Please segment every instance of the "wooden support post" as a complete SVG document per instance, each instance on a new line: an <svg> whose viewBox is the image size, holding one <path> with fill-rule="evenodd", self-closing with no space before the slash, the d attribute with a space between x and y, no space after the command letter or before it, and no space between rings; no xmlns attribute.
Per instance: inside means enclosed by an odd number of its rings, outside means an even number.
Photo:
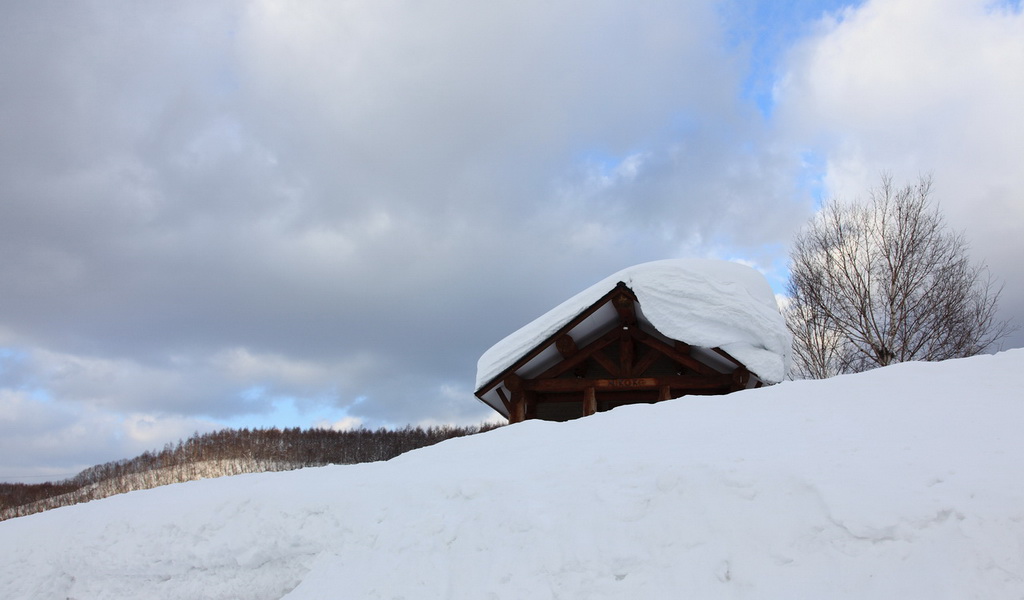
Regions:
<svg viewBox="0 0 1024 600"><path fill-rule="evenodd" d="M659 394L659 402L664 401L671 399L671 390L670 386L666 385L660 387Z"/></svg>
<svg viewBox="0 0 1024 600"><path fill-rule="evenodd" d="M512 424L524 421L526 417L526 399L522 384L522 380L517 374L511 374L505 379L504 384L511 394L511 408L509 418L509 423Z"/></svg>
<svg viewBox="0 0 1024 600"><path fill-rule="evenodd" d="M525 420L526 406L524 395L522 392L514 392L512 398L512 411L509 419L509 423L512 424L521 422Z"/></svg>
<svg viewBox="0 0 1024 600"><path fill-rule="evenodd" d="M584 389L583 398L583 416L589 416L594 414L597 412L595 387L588 387Z"/></svg>

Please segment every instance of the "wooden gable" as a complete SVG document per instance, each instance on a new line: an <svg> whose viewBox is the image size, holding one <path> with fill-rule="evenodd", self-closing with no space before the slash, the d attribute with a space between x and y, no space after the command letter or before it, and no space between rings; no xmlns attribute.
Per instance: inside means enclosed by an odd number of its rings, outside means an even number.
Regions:
<svg viewBox="0 0 1024 600"><path fill-rule="evenodd" d="M508 418L513 423L533 418L561 421L588 415L626 404L651 403L691 394L711 395L722 394L762 384L740 362L719 348L698 348L663 336L645 319L634 292L620 281L613 289L480 388L475 395Z"/></svg>

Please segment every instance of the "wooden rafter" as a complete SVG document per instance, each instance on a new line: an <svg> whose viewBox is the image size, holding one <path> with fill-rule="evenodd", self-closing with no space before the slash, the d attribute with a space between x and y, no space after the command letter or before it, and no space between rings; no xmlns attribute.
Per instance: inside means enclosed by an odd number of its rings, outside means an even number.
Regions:
<svg viewBox="0 0 1024 600"><path fill-rule="evenodd" d="M625 374L620 370L620 366L610 358L602 352L595 352L592 356L593 360L599 364L610 374L617 377L621 377Z"/></svg>
<svg viewBox="0 0 1024 600"><path fill-rule="evenodd" d="M613 330L593 341L577 351L572 357L554 365L539 375L538 378L548 378L557 377L565 373L584 362L594 354L602 350L618 338L617 330Z"/></svg>
<svg viewBox="0 0 1024 600"><path fill-rule="evenodd" d="M647 334L641 331L637 328L634 334L635 338L640 342L660 352L674 361L703 375L713 376L720 374L715 370L688 355L678 352L674 348Z"/></svg>
<svg viewBox="0 0 1024 600"><path fill-rule="evenodd" d="M556 348L562 356L564 358L570 358L579 351L574 339L569 334L565 334L555 339L555 344Z"/></svg>
<svg viewBox="0 0 1024 600"><path fill-rule="evenodd" d="M750 378L751 372L741 365L732 372L731 375L733 381L731 387L731 391L737 391L745 388Z"/></svg>
<svg viewBox="0 0 1024 600"><path fill-rule="evenodd" d="M495 376L476 392L477 396L481 397L502 381L509 373L513 373L533 359L550 346L559 337L566 334L610 301L611 297L621 290L618 285L611 290L574 318L560 328L544 341L519 359L500 373Z"/></svg>
<svg viewBox="0 0 1024 600"><path fill-rule="evenodd" d="M629 373L630 376L642 374L654 364L662 355L656 349L647 346L644 353L634 365L631 373Z"/></svg>
<svg viewBox="0 0 1024 600"><path fill-rule="evenodd" d="M512 404L505 393L501 388L497 388L497 394L508 414L511 415L513 410Z"/></svg>

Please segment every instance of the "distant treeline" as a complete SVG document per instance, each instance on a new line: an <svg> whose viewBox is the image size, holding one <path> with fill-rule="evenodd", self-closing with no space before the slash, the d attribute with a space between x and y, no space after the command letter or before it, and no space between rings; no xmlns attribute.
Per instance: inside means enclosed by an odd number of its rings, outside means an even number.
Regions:
<svg viewBox="0 0 1024 600"><path fill-rule="evenodd" d="M498 425L484 425L463 427L446 425L425 428L410 427L394 430L389 429L340 431L321 429L227 429L195 436L175 444L168 443L161 451L146 452L135 458L115 461L88 468L71 479L39 484L20 484L0 483L0 520L11 518L136 490L192 480L245 473L278 471L335 464L351 464L387 460L408 451L451 439L494 429Z"/></svg>

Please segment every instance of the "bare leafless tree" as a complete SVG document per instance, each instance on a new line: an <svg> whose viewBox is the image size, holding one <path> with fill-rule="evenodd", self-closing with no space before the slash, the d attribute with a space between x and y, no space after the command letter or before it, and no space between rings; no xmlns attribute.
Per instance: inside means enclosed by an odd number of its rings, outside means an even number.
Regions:
<svg viewBox="0 0 1024 600"><path fill-rule="evenodd" d="M984 264L971 264L964 236L950 231L937 207L930 200L932 178L922 176L915 186L895 187L890 176L883 176L880 187L872 189L867 202L829 202L798 236L791 252L790 302L786 310L787 321L794 336L794 378L822 378L910 360L934 361L976 355L990 348L1014 329L1007 322L995 320L1001 287L994 282Z"/></svg>

